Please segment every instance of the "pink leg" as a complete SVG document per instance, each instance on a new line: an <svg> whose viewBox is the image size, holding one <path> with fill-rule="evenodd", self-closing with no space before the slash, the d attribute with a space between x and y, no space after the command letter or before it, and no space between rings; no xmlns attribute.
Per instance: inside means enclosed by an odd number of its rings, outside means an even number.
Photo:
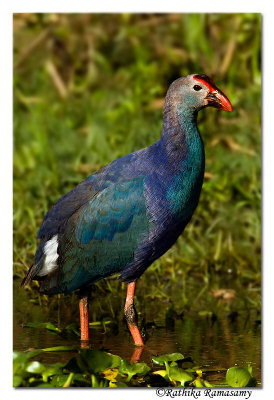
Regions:
<svg viewBox="0 0 274 400"><path fill-rule="evenodd" d="M130 331L136 346L144 346L143 340L141 336L140 332L136 323L134 305L134 294L136 283L137 282L132 282L128 284L127 291L127 295L124 310L125 317Z"/></svg>
<svg viewBox="0 0 274 400"><path fill-rule="evenodd" d="M89 337L89 313L88 296L82 296L79 302L80 316L81 339L81 347L85 347L84 348L88 347Z"/></svg>

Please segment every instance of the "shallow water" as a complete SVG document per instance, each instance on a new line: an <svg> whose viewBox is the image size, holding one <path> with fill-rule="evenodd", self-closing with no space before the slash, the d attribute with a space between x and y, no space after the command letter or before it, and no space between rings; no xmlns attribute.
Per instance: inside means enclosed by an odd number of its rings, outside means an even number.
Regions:
<svg viewBox="0 0 274 400"><path fill-rule="evenodd" d="M140 362L145 362L151 365L151 356L175 352L180 352L186 357L191 357L196 365L216 370L230 367L236 365L247 367L249 363L253 368L253 375L261 382L261 331L260 322L250 315L244 318L240 315L214 319L189 313L185 313L183 317L170 320L150 320L146 317L145 331L147 336L144 349L140 357ZM71 303L67 301L66 297L62 298L51 307L42 307L29 301L26 292L20 291L14 301L14 349L21 351L36 348L43 348L64 345L79 345L79 339L75 337L62 337L43 329L24 327L28 322L50 322L59 327L63 328L69 324L79 321L77 306L71 307ZM122 311L116 319L117 323L116 329L109 329L105 330L101 327L92 327L90 331L92 349L103 349L130 360L135 349L122 317ZM73 353L61 353L44 353L43 362L64 362L72 357ZM216 375L216 371L211 377L211 382L217 382L225 377L225 372ZM157 299L157 307L162 306ZM140 317L138 325L142 325Z"/></svg>

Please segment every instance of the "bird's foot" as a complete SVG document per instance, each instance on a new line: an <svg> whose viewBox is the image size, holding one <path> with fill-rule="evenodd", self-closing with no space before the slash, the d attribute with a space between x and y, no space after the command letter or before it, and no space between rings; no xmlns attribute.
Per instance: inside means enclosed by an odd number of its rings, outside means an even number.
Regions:
<svg viewBox="0 0 274 400"><path fill-rule="evenodd" d="M81 349L86 349L90 348L90 344L89 340L85 340L81 339L80 343L81 345Z"/></svg>

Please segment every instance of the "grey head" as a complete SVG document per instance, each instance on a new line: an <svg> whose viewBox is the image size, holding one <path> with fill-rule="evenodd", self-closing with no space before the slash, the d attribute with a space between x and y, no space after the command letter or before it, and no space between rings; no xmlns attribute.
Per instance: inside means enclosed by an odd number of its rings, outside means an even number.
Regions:
<svg viewBox="0 0 274 400"><path fill-rule="evenodd" d="M166 96L164 113L174 110L174 107L197 112L203 108L209 106L214 107L220 110L228 111L232 111L232 106L229 100L207 75L201 74L192 74L187 76L179 78L172 83L169 88Z"/></svg>

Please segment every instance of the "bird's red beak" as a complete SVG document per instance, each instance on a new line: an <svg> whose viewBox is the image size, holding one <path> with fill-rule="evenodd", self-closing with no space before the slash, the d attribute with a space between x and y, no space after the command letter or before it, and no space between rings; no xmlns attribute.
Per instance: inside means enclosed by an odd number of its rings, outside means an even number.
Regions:
<svg viewBox="0 0 274 400"><path fill-rule="evenodd" d="M222 110L231 112L233 109L231 104L227 97L218 89L217 88L209 91L206 97L206 98L208 101L208 105L219 109Z"/></svg>
<svg viewBox="0 0 274 400"><path fill-rule="evenodd" d="M209 88L209 89L208 93L206 97L208 107L209 106L211 106L221 110L228 111L230 112L234 110L233 109L231 104L229 100L221 90L217 88L213 81L208 78L207 76L203 75L194 75L193 79L202 83Z"/></svg>

